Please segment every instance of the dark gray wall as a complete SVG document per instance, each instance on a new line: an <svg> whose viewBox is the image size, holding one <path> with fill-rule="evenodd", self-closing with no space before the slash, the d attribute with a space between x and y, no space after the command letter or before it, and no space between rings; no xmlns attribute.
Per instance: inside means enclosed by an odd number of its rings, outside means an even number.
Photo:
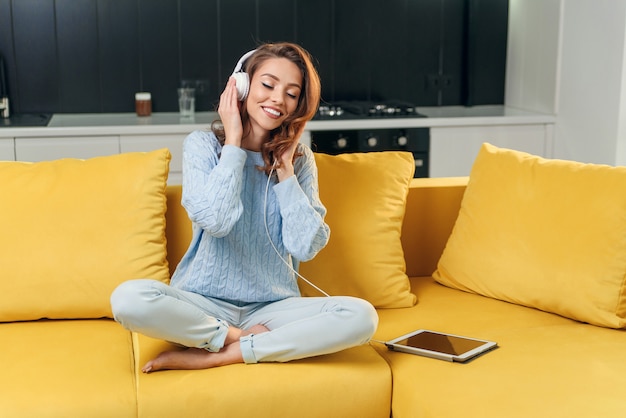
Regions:
<svg viewBox="0 0 626 418"><path fill-rule="evenodd" d="M151 91L154 111L177 111L176 89L182 80L208 80L208 89L198 97L198 110L212 109L228 76L241 55L262 41L295 41L308 49L316 59L322 80L324 100L405 100L421 105L503 104L508 0L67 0L0 0L0 54L5 58L13 112L133 112L135 91Z"/></svg>

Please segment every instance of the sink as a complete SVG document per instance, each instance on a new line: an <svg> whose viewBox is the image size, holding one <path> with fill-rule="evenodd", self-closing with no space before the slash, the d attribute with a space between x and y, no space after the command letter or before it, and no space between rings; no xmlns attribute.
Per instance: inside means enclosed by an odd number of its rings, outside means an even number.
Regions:
<svg viewBox="0 0 626 418"><path fill-rule="evenodd" d="M41 113L29 114L23 113L25 114L16 114L12 115L8 118L0 118L0 128L5 127L32 127L47 126L51 118L52 114Z"/></svg>

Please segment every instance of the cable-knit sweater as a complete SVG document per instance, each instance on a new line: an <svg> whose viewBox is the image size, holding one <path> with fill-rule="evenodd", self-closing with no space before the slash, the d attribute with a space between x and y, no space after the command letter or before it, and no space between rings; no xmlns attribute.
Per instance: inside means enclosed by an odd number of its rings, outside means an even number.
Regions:
<svg viewBox="0 0 626 418"><path fill-rule="evenodd" d="M324 220L326 210L319 198L317 172L313 154L308 147L299 143L298 152L304 154L294 162L295 175L279 183L274 174L267 188L268 175L257 168L263 165L262 154L229 145L222 146L212 132L194 131L185 139L183 147L183 193L182 202L192 222L193 232L190 246L173 275L171 285L177 288L224 300L247 303L273 301L300 295L294 272L283 262L270 243L264 221L265 211L271 240L284 260L296 270L298 262L312 259L328 242L330 231Z"/></svg>

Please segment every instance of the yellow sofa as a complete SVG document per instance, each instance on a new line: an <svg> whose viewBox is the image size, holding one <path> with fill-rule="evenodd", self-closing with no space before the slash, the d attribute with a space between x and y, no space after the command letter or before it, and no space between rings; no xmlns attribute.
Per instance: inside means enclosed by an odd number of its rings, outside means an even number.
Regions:
<svg viewBox="0 0 626 418"><path fill-rule="evenodd" d="M0 417L387 417L402 418L425 417L623 417L626 407L623 384L626 380L626 333L622 330L586 324L566 317L440 285L432 277L456 222L468 178L411 179L401 231L401 243L411 291L417 300L402 308L379 308L380 325L374 339L384 341L421 327L498 341L499 348L466 364L455 364L408 354L390 352L377 342L330 355L282 364L236 365L201 371L164 371L146 375L140 372L141 365L162 350L175 348L167 343L128 332L112 320L104 307L98 308L99 296L107 300L112 284L97 288L64 278L83 265L60 251L44 262L40 260L53 248L60 248L55 235L42 233L60 215L53 200L38 203L28 214L32 201L25 201L19 218L12 207L21 204L16 196L40 177L32 176L30 183L16 185L0 204L0 225L19 234L35 233L39 239L53 241L41 252L14 262L5 257L0 265L26 264L31 272L43 263L42 280L16 283L14 271L0 271L0 291L9 295L0 306ZM167 261L161 262L157 255L131 255L130 260L154 258L145 268L163 275L162 268L173 271L190 241L190 224L180 203L181 187L128 181L129 174L141 178L166 175L167 153L151 154L159 167L113 176L96 165L92 175L124 188L131 184L134 193L162 194L164 201L151 201L152 206L168 205L163 231L166 235ZM99 238L88 234L89 239L76 245L75 251L98 252L85 268L104 270L133 249L122 248L118 254L89 243ZM147 248L159 242L160 226L150 224L155 236L139 235ZM31 247L18 242L16 251L0 240L0 249L13 257ZM52 273L55 260L61 273L53 287L40 286ZM32 228L33 219L51 209L55 217ZM47 185L30 192L45 196L59 192L55 186ZM130 219L128 229L144 220L125 212L118 222ZM90 178L84 190L107 187ZM20 166L19 178L27 178L31 166ZM13 172L5 173L0 162L0 179L16 178ZM91 295L92 306L77 305L86 295ZM82 292L79 302L65 300L78 291ZM107 208L113 196L96 204ZM55 305L61 301L67 306L65 314ZM320 176L330 169L321 161ZM117 161L121 168L129 165L127 160ZM86 200L98 199L101 190ZM59 211L73 209L61 204ZM114 206L105 213L121 210Z"/></svg>
<svg viewBox="0 0 626 418"><path fill-rule="evenodd" d="M393 376L392 412L394 418L435 417L620 417L626 412L626 395L623 389L626 382L626 331L591 325L539 310L443 286L435 281L432 277L457 218L468 178L447 178L443 179L414 179L411 185L402 237L412 289L418 296L419 302L412 308L378 310L380 321L376 339L387 340L419 328L431 329L496 341L500 347L466 364L450 363L386 350L383 346L373 345L388 362Z"/></svg>

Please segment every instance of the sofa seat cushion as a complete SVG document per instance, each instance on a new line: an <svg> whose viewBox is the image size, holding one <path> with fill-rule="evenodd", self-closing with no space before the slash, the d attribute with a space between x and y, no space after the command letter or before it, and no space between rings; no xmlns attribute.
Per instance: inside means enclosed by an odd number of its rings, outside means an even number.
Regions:
<svg viewBox="0 0 626 418"><path fill-rule="evenodd" d="M331 230L329 244L312 260L301 264L300 271L303 276L330 295L348 295L363 298L376 307L390 308L413 306L417 298L410 290L401 238L402 226L409 188L415 168L415 163L411 153L396 151L331 155L316 153L315 158L319 173L319 187L320 197L327 210L326 220ZM301 293L306 296L319 296L320 292L301 281Z"/></svg>
<svg viewBox="0 0 626 418"><path fill-rule="evenodd" d="M110 319L96 320L77 320L22 322L0 324L0 415L4 417L135 417L137 408L134 378L131 334Z"/></svg>
<svg viewBox="0 0 626 418"><path fill-rule="evenodd" d="M573 416L622 417L626 408L623 384L626 373L626 363L623 358L626 351L626 331L600 327L582 323L553 314L442 286L430 278L411 278L412 289L420 296L420 303L412 308L379 310L380 324L375 339L388 340L416 329L424 328L498 341L499 348L464 364L447 362L404 353L390 352L379 343L374 346L390 364L394 380L392 408L394 418L410 418L418 416L435 416L439 418L466 416L495 417L520 417L543 416L568 418Z"/></svg>
<svg viewBox="0 0 626 418"><path fill-rule="evenodd" d="M165 223L166 198L165 191L170 155L167 149L144 153L129 153L85 160L67 159L35 163L17 162L0 162L0 253L2 257L2 279L0 283L0 321L18 321L45 318L62 319L111 317L110 294L117 285L126 280L146 277L164 281L170 279L166 256Z"/></svg>
<svg viewBox="0 0 626 418"><path fill-rule="evenodd" d="M180 411L184 410L186 416L201 417L227 416L232 418L243 417L273 418L282 417L316 418L321 417L372 417L388 418L390 413L391 385L391 373L386 362L369 346L361 346L333 354L284 363L239 364L204 370L166 370L143 375L139 368L162 351L176 349L170 344L134 333L136 345L139 417L151 418L180 416Z"/></svg>
<svg viewBox="0 0 626 418"><path fill-rule="evenodd" d="M626 327L626 168L559 160L550 160L518 151L503 149L484 143L473 166L457 220L434 275L438 281L448 286L547 311L592 324L617 328Z"/></svg>

